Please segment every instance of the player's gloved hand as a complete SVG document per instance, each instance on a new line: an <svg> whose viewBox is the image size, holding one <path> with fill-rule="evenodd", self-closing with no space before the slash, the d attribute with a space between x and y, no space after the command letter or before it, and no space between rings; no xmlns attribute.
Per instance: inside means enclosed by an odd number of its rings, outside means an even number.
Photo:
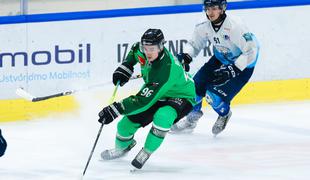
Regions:
<svg viewBox="0 0 310 180"><path fill-rule="evenodd" d="M214 79L211 81L216 85L220 85L224 84L229 80L239 75L241 72L236 66L231 64L232 65L222 65L218 70L217 68L214 72Z"/></svg>
<svg viewBox="0 0 310 180"><path fill-rule="evenodd" d="M133 73L133 69L134 69L132 65L131 66L128 62L124 62L114 71L113 76L113 84L116 85L118 81L120 82L120 86L122 86L129 81L130 78Z"/></svg>
<svg viewBox="0 0 310 180"><path fill-rule="evenodd" d="M114 103L110 105L105 107L100 111L98 115L99 115L99 120L97 120L101 123L108 124L110 123L120 115L123 111L123 109L121 103L114 102Z"/></svg>
<svg viewBox="0 0 310 180"><path fill-rule="evenodd" d="M187 53L180 53L176 55L177 58L183 66L184 69L187 73L190 69L190 66L189 65L192 61L192 57Z"/></svg>
<svg viewBox="0 0 310 180"><path fill-rule="evenodd" d="M2 137L1 128L0 131L0 157L4 155L5 152L7 147L7 143L3 136Z"/></svg>

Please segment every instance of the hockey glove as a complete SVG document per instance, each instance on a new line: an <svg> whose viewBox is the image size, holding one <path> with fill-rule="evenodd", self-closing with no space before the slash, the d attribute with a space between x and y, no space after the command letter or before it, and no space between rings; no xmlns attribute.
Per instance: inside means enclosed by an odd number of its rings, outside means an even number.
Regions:
<svg viewBox="0 0 310 180"><path fill-rule="evenodd" d="M107 106L100 111L98 115L99 115L99 120L98 120L99 122L104 124L108 124L110 123L120 115L123 111L123 110L120 103L114 102L114 103L108 106Z"/></svg>
<svg viewBox="0 0 310 180"><path fill-rule="evenodd" d="M215 70L214 73L214 78L212 82L216 85L220 85L224 84L231 79L234 78L240 74L242 72L234 65L222 65L220 68Z"/></svg>
<svg viewBox="0 0 310 180"><path fill-rule="evenodd" d="M7 147L7 143L3 136L2 137L1 128L0 131L0 157L4 155L5 152Z"/></svg>
<svg viewBox="0 0 310 180"><path fill-rule="evenodd" d="M190 66L189 65L192 61L192 57L187 53L180 53L176 55L177 58L183 66L184 69L187 73L190 69Z"/></svg>
<svg viewBox="0 0 310 180"><path fill-rule="evenodd" d="M132 65L131 66L128 62L124 62L114 71L113 76L113 84L116 85L118 81L120 82L120 86L122 86L126 83L127 83L133 73L133 69L134 69Z"/></svg>

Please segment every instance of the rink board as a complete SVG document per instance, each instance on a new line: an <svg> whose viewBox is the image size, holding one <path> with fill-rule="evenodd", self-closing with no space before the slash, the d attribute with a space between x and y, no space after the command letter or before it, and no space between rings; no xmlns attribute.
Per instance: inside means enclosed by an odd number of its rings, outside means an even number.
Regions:
<svg viewBox="0 0 310 180"><path fill-rule="evenodd" d="M190 38L194 26L198 18L205 18L205 15L190 8L197 8L197 6L179 6L179 12L166 13L162 10L174 9L171 7L155 8L157 14L140 14L132 15L133 12L146 12L139 9L122 10L123 15L117 18L115 11L107 11L51 14L13 17L10 22L5 22L5 18L0 18L1 24L0 35L1 39L0 50L1 59L0 76L0 121L10 121L45 116L52 112L67 112L78 108L78 102L72 97L59 98L38 103L33 103L22 100L15 94L16 88L23 87L28 91L37 96L44 96L73 89L83 88L97 83L111 81L111 75L116 67L120 64L131 45L138 40L143 32L150 27L161 28L165 34L169 50L175 53L180 52L186 39ZM234 100L232 104L239 104L310 99L309 91L310 65L308 54L308 48L310 24L299 17L305 17L309 14L310 6L299 6L250 9L233 6L235 10L227 12L242 17L246 23L258 38L261 48L259 59L250 83L246 86ZM197 56L191 66L191 73L194 74L212 55L210 46ZM69 19L61 19L65 14ZM135 72L139 73L139 68L135 68ZM289 18L291 23L286 23ZM192 11L181 11L188 9Z"/></svg>
<svg viewBox="0 0 310 180"><path fill-rule="evenodd" d="M285 80L265 82L251 82L245 86L232 102L232 105L274 102L298 101L310 99L310 79L297 79L295 80ZM73 96L65 96L39 102L30 102L22 99L10 100L4 100L0 101L0 122L6 122L20 120L29 120L35 118L49 116L54 113L55 114L62 112L74 111L78 109L79 105L78 101L75 100ZM103 94L109 94L112 92L103 92L97 96L103 96ZM203 105L206 106L205 100Z"/></svg>
<svg viewBox="0 0 310 180"><path fill-rule="evenodd" d="M30 102L26 100L22 99L6 100L1 100L0 103L0 122L5 122L21 120L29 120L37 118L49 116L53 114L57 115L59 113L67 112L71 112L78 109L79 105L73 96L65 96L67 97L54 98L49 100L38 102Z"/></svg>

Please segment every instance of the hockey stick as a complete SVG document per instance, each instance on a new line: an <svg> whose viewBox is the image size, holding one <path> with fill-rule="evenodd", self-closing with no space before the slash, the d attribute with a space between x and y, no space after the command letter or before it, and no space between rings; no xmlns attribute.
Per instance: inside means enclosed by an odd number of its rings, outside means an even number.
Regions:
<svg viewBox="0 0 310 180"><path fill-rule="evenodd" d="M104 125L105 120L103 120L103 121L98 132L95 142L93 146L90 154L85 167L82 175L80 179L82 180L85 174L88 167L90 161L92 157L96 146L101 133ZM116 95L117 90L119 86L119 81L118 81L116 86L113 92L112 96L109 101L109 104L113 104L111 103L113 102Z"/></svg>
<svg viewBox="0 0 310 180"><path fill-rule="evenodd" d="M97 87L104 86L109 84L112 82L104 82L106 83L101 83L92 85L85 88L80 89L72 90L67 91L54 94L46 96L38 97L36 97L32 95L21 87L16 89L16 94L21 97L27 100L32 102L36 102L45 100L57 97L65 96L73 94L77 92L79 92L85 90L91 89ZM130 80L138 79L142 77L141 75L138 75L131 77Z"/></svg>

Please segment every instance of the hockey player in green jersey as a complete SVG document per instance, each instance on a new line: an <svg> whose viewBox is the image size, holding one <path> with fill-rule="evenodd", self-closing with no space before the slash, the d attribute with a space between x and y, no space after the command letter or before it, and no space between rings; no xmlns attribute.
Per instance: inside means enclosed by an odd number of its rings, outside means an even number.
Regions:
<svg viewBox="0 0 310 180"><path fill-rule="evenodd" d="M102 159L107 160L118 158L123 156L131 149L135 146L134 134L140 127L144 127L152 122L152 126L146 138L144 146L131 163L135 167L139 169L141 168L153 152L159 148L171 126L191 111L195 101L195 87L192 79L183 69L182 65L164 46L165 42L163 32L159 29L148 29L143 35L140 42L135 43L132 47L125 60L113 73L113 82L115 86L118 82L122 86L128 81L132 74L134 69L134 65L140 64L144 83L139 92L135 95L130 96L119 102L115 102L99 112L99 123L109 124L120 115L125 115L118 123L115 144L115 148L103 151L101 154Z"/></svg>

